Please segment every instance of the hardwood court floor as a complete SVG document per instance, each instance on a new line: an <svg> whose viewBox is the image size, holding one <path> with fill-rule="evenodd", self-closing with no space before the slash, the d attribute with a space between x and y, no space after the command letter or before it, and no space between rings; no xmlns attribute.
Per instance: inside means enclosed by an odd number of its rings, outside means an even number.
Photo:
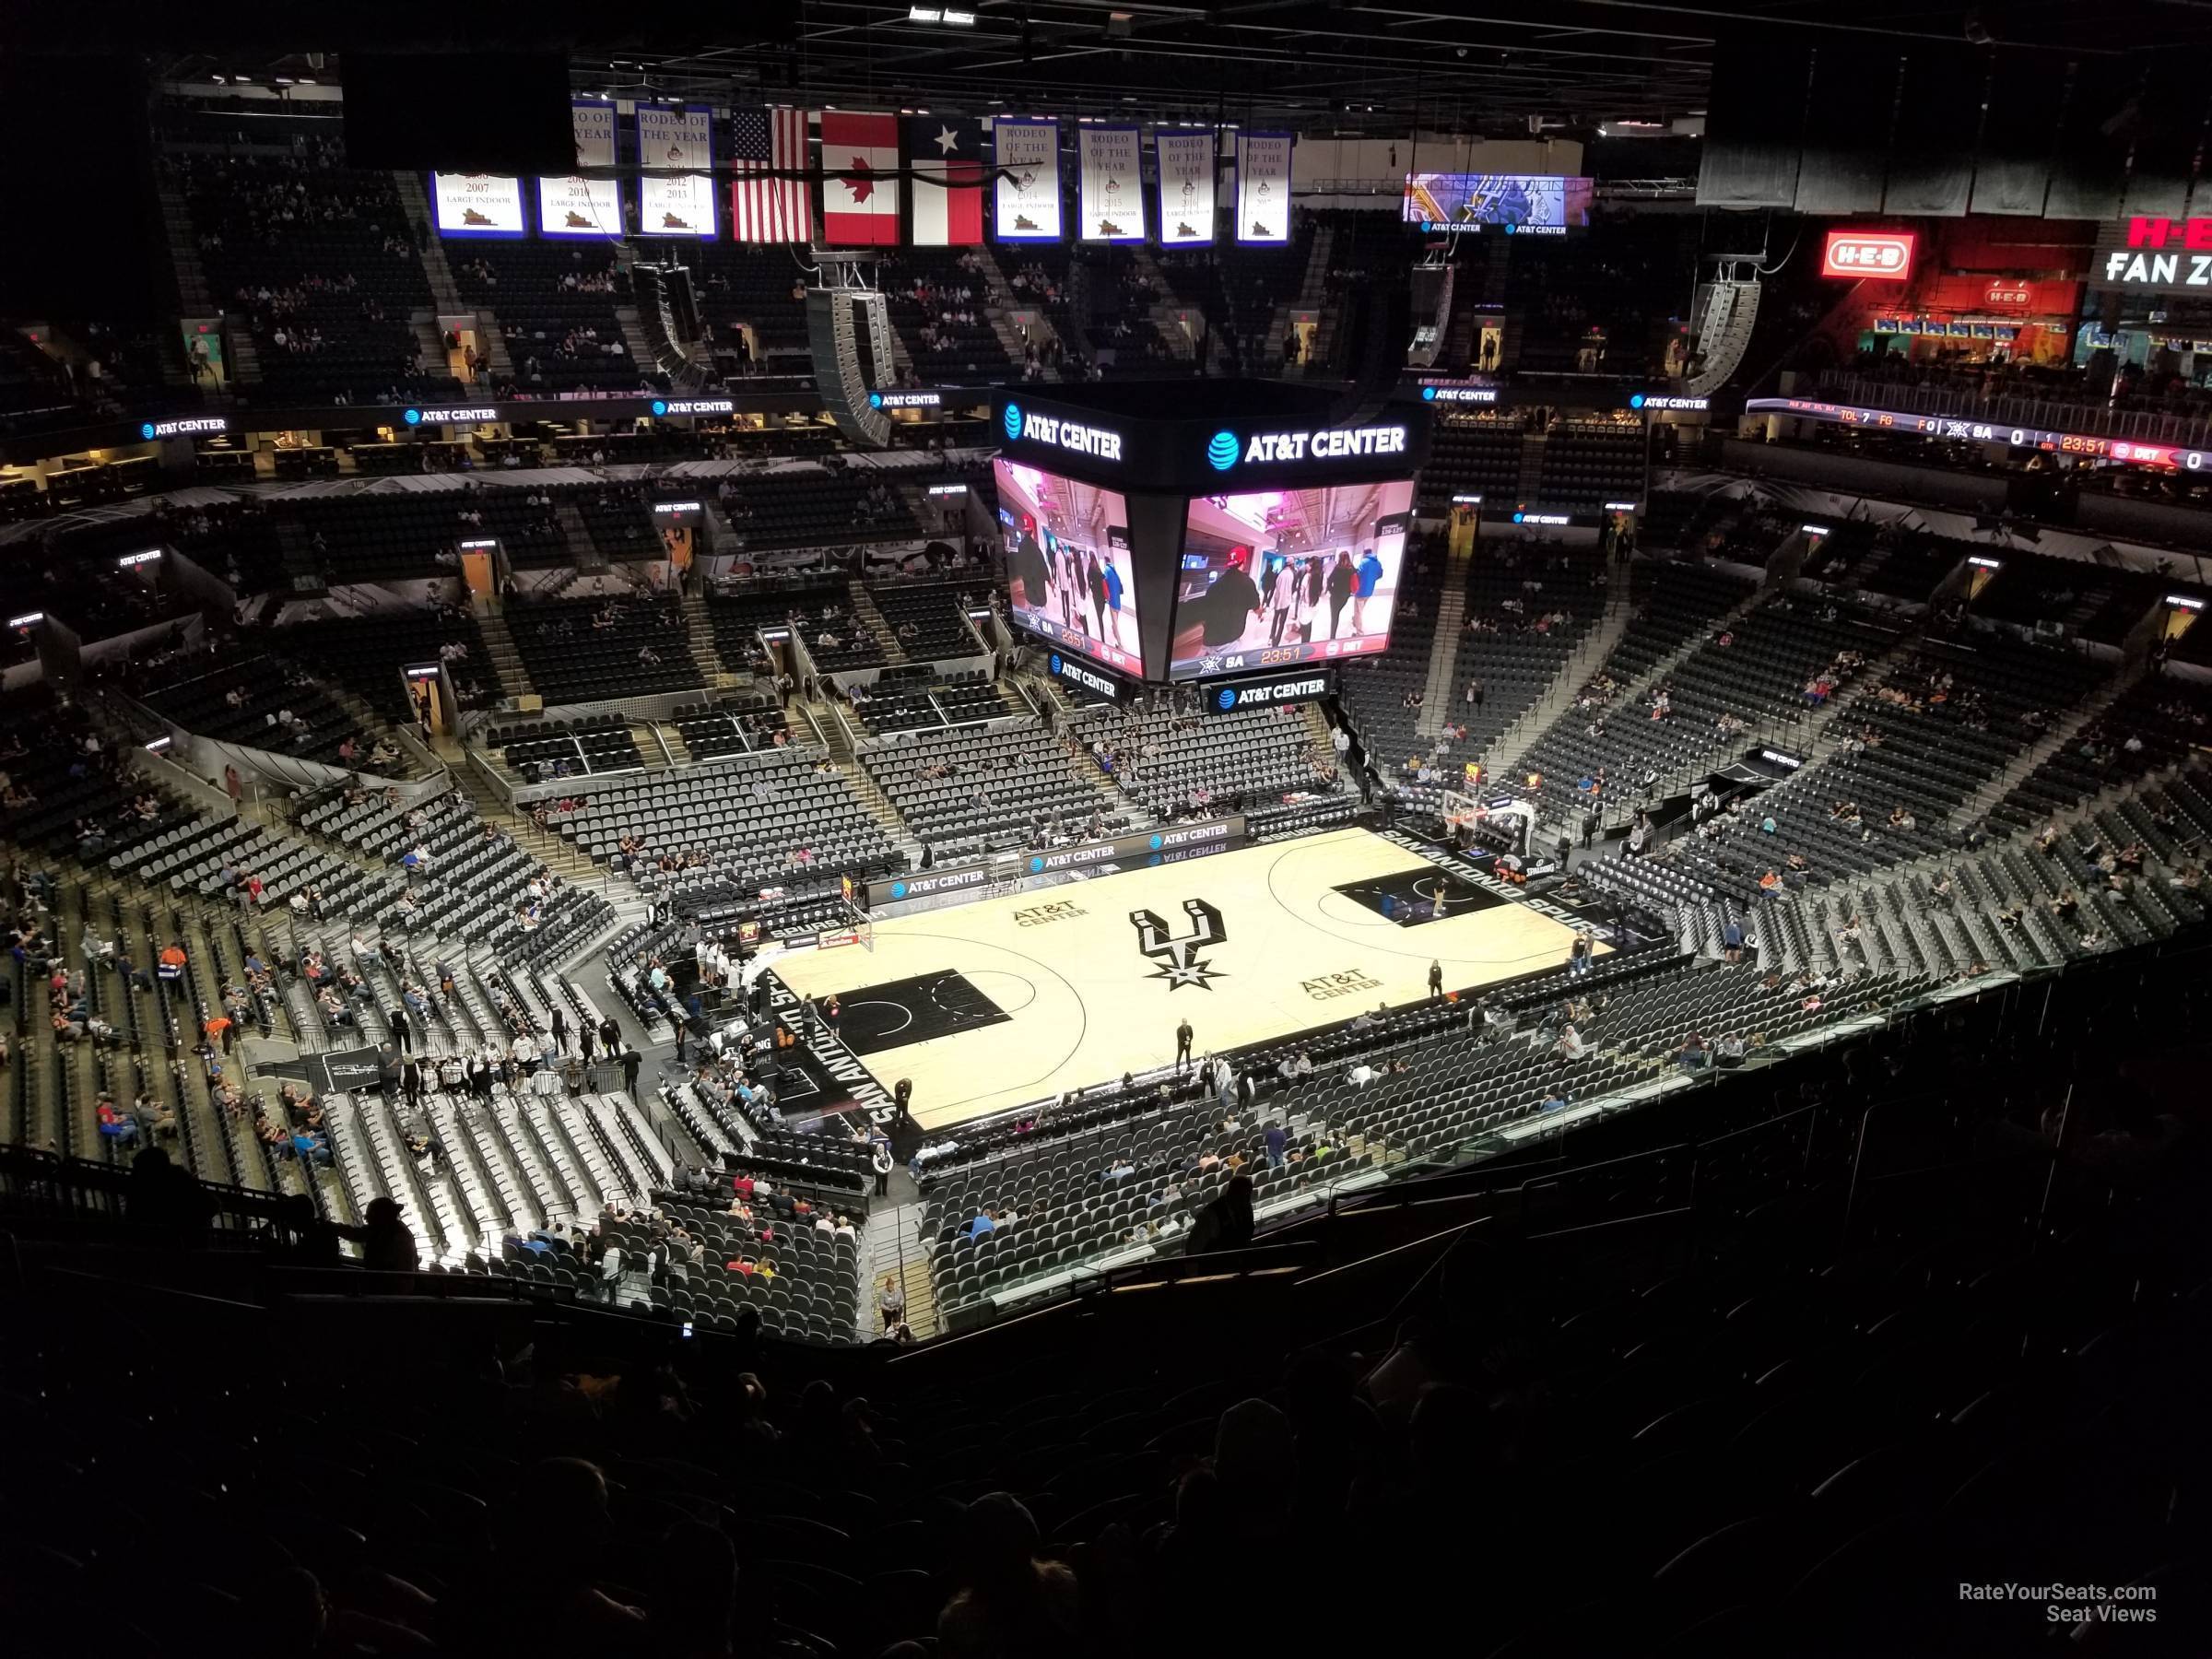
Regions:
<svg viewBox="0 0 2212 1659"><path fill-rule="evenodd" d="M1426 996L1430 961L1441 961L1447 989L1475 987L1565 962L1571 930L1531 909L1461 882L1365 830L1347 830L876 922L873 952L855 947L798 952L777 960L776 971L792 989L818 1000L834 991L843 1004L842 1035L886 1088L911 1078L914 1118L930 1131L1172 1060L1177 1022L1190 1020L1197 1053L1259 1042ZM1442 915L1422 912L1441 893Z"/></svg>

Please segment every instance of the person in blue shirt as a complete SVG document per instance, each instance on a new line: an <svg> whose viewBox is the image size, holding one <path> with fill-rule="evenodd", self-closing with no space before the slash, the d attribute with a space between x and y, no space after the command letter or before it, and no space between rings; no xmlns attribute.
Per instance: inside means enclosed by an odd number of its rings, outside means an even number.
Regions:
<svg viewBox="0 0 2212 1659"><path fill-rule="evenodd" d="M1264 1136L1268 1164L1271 1169L1284 1168L1286 1158L1287 1134L1281 1123L1270 1123L1265 1128Z"/></svg>
<svg viewBox="0 0 2212 1659"><path fill-rule="evenodd" d="M965 1230L965 1236L971 1241L995 1230L995 1222L989 1211L980 1208Z"/></svg>
<svg viewBox="0 0 2212 1659"><path fill-rule="evenodd" d="M1554 1088L1547 1095L1539 1109L1541 1113L1553 1113L1566 1110L1570 1103L1570 1097L1562 1090Z"/></svg>
<svg viewBox="0 0 2212 1659"><path fill-rule="evenodd" d="M1385 572L1383 567L1371 547L1364 550L1356 569L1353 610L1355 635L1367 632L1364 612L1365 602L1374 595L1377 586Z"/></svg>
<svg viewBox="0 0 2212 1659"><path fill-rule="evenodd" d="M1122 631L1122 601L1124 582L1117 567L1111 559L1104 562L1102 575L1109 641L1118 647L1124 646Z"/></svg>

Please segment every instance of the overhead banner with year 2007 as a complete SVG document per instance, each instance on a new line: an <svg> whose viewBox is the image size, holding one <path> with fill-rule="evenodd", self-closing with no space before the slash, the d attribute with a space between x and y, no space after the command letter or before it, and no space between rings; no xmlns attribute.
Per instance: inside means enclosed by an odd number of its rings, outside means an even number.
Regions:
<svg viewBox="0 0 2212 1659"><path fill-rule="evenodd" d="M1062 206L1058 171L1058 123L1054 120L998 117L993 126L994 160L997 174L993 195L995 237L1002 241L1057 241L1063 239Z"/></svg>
<svg viewBox="0 0 2212 1659"><path fill-rule="evenodd" d="M1241 243L1286 244L1290 239L1290 189L1293 135L1286 134L1241 133L1238 159L1236 241Z"/></svg>
<svg viewBox="0 0 2212 1659"><path fill-rule="evenodd" d="M712 177L712 112L704 106L668 107L640 105L636 112L640 169L640 232L646 235L714 237L717 232L716 205Z"/></svg>
<svg viewBox="0 0 2212 1659"><path fill-rule="evenodd" d="M1136 126L1084 126L1078 129L1080 241L1097 242L1140 242L1146 239L1141 185L1141 132Z"/></svg>
<svg viewBox="0 0 2212 1659"><path fill-rule="evenodd" d="M519 239L526 235L520 180L509 175L440 173L431 174L431 196L438 232L441 237Z"/></svg>
<svg viewBox="0 0 2212 1659"><path fill-rule="evenodd" d="M1217 134L1211 129L1196 132L1157 131L1159 197L1159 240L1162 246L1210 245L1215 238Z"/></svg>
<svg viewBox="0 0 2212 1659"><path fill-rule="evenodd" d="M619 182L612 177L570 176L537 180L540 232L547 237L593 237L618 239L625 234ZM612 169L616 163L615 110L611 102L576 101L571 106L579 168Z"/></svg>

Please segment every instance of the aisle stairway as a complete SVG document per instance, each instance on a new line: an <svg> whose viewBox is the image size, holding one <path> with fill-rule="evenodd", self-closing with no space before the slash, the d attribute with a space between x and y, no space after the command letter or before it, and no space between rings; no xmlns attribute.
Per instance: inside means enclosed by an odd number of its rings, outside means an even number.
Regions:
<svg viewBox="0 0 2212 1659"><path fill-rule="evenodd" d="M476 618L493 666L510 696L518 696L533 692L535 688L514 643L504 616L497 611L480 611Z"/></svg>
<svg viewBox="0 0 2212 1659"><path fill-rule="evenodd" d="M1453 550L1447 559L1442 590L1437 605L1433 636L1422 706L1414 726L1417 735L1432 738L1451 711L1454 675L1466 612L1467 571L1473 550L1471 546Z"/></svg>
<svg viewBox="0 0 2212 1659"><path fill-rule="evenodd" d="M905 1294L906 1322L917 1341L925 1341L938 1334L939 1323L926 1249L919 1234L924 1208L919 1204L908 1204L873 1213L867 1225L872 1258L856 1320L856 1336L865 1341L875 1339L881 1333L877 1300L885 1278L896 1277Z"/></svg>

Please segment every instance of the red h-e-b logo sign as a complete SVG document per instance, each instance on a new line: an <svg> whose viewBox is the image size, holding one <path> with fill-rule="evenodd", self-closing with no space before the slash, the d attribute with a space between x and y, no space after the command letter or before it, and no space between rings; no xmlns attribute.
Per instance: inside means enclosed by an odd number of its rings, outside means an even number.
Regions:
<svg viewBox="0 0 2212 1659"><path fill-rule="evenodd" d="M1827 233L1822 267L1822 276L1843 278L1901 281L1908 279L1916 239L1912 233L1886 233L1837 230Z"/></svg>
<svg viewBox="0 0 2212 1659"><path fill-rule="evenodd" d="M2163 218L2135 217L2129 219L2126 242L2130 248L2165 249L2171 247L2197 251L2212 251L2212 218L2192 218L2178 221Z"/></svg>

